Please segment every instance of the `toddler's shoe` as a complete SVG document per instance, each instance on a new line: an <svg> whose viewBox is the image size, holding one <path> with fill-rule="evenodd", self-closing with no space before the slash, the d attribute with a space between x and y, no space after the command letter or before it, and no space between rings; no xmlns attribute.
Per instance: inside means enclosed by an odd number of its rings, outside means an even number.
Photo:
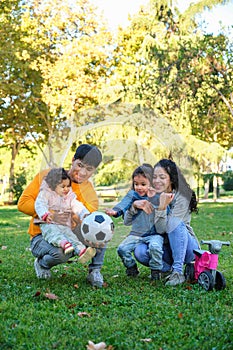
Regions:
<svg viewBox="0 0 233 350"><path fill-rule="evenodd" d="M159 270L151 270L151 280L153 281L157 281L161 279L161 271Z"/></svg>
<svg viewBox="0 0 233 350"><path fill-rule="evenodd" d="M61 247L63 248L64 252L64 254L68 254L74 251L74 248L71 243L67 241L63 241L62 243L61 241Z"/></svg>
<svg viewBox="0 0 233 350"><path fill-rule="evenodd" d="M84 248L84 249L80 251L79 256L80 256L78 260L79 262L83 264L87 262L93 258L96 254L96 249L91 247L87 247L89 248Z"/></svg>
<svg viewBox="0 0 233 350"><path fill-rule="evenodd" d="M130 277L136 277L139 273L139 271L136 264L131 267L127 267L126 270L126 275Z"/></svg>

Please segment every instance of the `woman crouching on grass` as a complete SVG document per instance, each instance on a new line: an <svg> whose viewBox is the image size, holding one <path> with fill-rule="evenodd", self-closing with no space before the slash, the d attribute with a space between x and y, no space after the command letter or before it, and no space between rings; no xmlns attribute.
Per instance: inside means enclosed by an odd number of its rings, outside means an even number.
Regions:
<svg viewBox="0 0 233 350"><path fill-rule="evenodd" d="M168 193L173 193L172 200L167 208L165 204L154 210L163 210L164 212L160 219L164 226L164 231L167 233L172 255L172 259L171 274L167 277L166 286L174 286L183 283L185 279L183 272L183 267L184 263L188 263L194 260L194 255L193 250L199 248L199 244L197 239L190 224L192 212L198 212L195 192L190 187L181 173L179 169L173 161L169 159L162 159L154 166L153 183L154 188L157 194ZM140 244L135 250L135 258L144 265L148 265L149 256L148 254L146 245ZM137 208L144 209L146 203L134 202L134 204ZM160 197L162 201L163 196ZM148 209L148 202L147 204L147 211Z"/></svg>

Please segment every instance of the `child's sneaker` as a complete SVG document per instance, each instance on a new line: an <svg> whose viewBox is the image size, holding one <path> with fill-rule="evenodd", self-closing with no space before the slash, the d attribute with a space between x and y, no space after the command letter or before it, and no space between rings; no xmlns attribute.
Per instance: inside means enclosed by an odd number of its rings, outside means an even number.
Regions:
<svg viewBox="0 0 233 350"><path fill-rule="evenodd" d="M127 267L126 270L126 275L130 277L136 277L139 273L139 271L136 264L131 267Z"/></svg>
<svg viewBox="0 0 233 350"><path fill-rule="evenodd" d="M96 254L96 249L91 247L90 247L83 249L79 254L80 257L79 257L78 261L83 264L87 262L93 258Z"/></svg>
<svg viewBox="0 0 233 350"><path fill-rule="evenodd" d="M68 254L74 251L74 248L70 242L66 241L62 241L61 244L62 249L63 247L64 253L64 254Z"/></svg>
<svg viewBox="0 0 233 350"><path fill-rule="evenodd" d="M157 281L161 279L161 271L159 270L151 270L151 280L153 281Z"/></svg>

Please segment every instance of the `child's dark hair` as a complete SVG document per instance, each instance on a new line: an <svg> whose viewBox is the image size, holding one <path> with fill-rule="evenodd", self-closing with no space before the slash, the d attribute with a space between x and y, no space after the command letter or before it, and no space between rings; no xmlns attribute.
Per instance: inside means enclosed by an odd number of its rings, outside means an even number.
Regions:
<svg viewBox="0 0 233 350"><path fill-rule="evenodd" d="M57 185L61 183L64 180L69 179L71 185L71 180L67 172L64 168L52 168L49 172L45 178L46 183L47 183L50 189L54 191L56 189Z"/></svg>
<svg viewBox="0 0 233 350"><path fill-rule="evenodd" d="M143 163L142 165L138 167L133 171L132 178L132 188L134 191L134 177L140 175L141 175L148 179L150 183L151 184L152 184L153 172L153 168L150 164L146 163Z"/></svg>
<svg viewBox="0 0 233 350"><path fill-rule="evenodd" d="M163 168L168 174L170 178L172 189L173 190L179 191L181 193L186 197L190 198L190 202L189 207L190 212L198 212L197 204L198 204L195 192L192 190L175 162L169 159L163 159L161 160L155 164L154 168L159 167Z"/></svg>

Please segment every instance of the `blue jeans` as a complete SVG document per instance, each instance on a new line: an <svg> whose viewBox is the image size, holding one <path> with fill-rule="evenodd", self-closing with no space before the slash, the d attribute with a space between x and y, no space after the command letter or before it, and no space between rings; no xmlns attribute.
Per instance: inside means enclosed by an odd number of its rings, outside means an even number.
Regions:
<svg viewBox="0 0 233 350"><path fill-rule="evenodd" d="M126 268L130 268L136 264L136 262L132 255L137 245L143 242L148 245L148 252L149 256L148 265L151 269L156 270L162 270L163 266L162 258L163 252L162 247L163 249L163 240L164 242L163 236L159 235L150 235L143 237L140 236L128 235L122 242L117 249L118 254L120 257L123 263Z"/></svg>
<svg viewBox="0 0 233 350"><path fill-rule="evenodd" d="M183 264L188 263L194 260L194 255L193 250L198 249L199 245L195 237L192 236L188 231L184 223L180 222L172 231L167 234L168 236L170 248L168 245L164 245L163 262L163 271L167 271L170 267L174 271L181 273L183 272ZM149 259L148 246L146 245L139 244L136 248L134 252L135 258L141 263L146 266L149 266Z"/></svg>
<svg viewBox="0 0 233 350"><path fill-rule="evenodd" d="M47 269L51 269L52 267L66 262L73 256L73 252L69 254L64 254L63 248L56 247L49 243L45 241L41 234L40 234L32 238L31 243L31 251L34 256L38 258L41 266ZM104 259L104 255L106 250L106 247L102 248L98 248L96 254L92 259L91 263L89 265L89 270L98 269L102 267Z"/></svg>

